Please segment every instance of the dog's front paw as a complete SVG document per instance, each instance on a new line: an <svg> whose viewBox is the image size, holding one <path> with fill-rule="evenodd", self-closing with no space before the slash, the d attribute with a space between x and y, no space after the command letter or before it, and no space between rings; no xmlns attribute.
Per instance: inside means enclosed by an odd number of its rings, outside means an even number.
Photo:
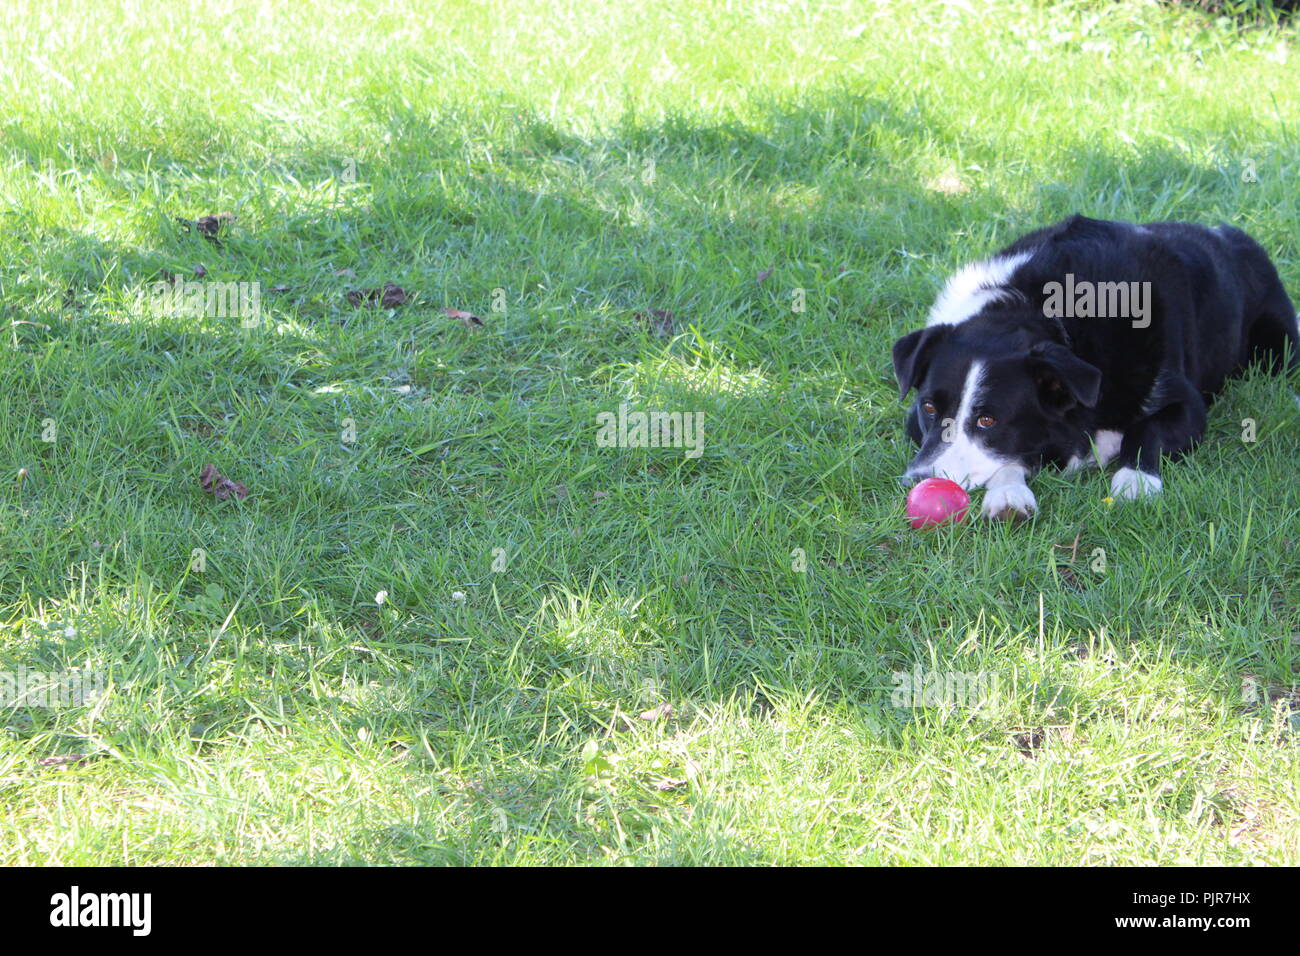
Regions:
<svg viewBox="0 0 1300 956"><path fill-rule="evenodd" d="M1021 483L1012 483L989 488L984 495L982 506L982 514L985 518L1008 520L1024 520L1037 511L1036 499L1029 487Z"/></svg>
<svg viewBox="0 0 1300 956"><path fill-rule="evenodd" d="M1154 475L1132 468L1125 467L1119 469L1113 477L1111 485L1111 493L1114 498L1134 499L1157 495L1162 491L1162 481L1158 475Z"/></svg>

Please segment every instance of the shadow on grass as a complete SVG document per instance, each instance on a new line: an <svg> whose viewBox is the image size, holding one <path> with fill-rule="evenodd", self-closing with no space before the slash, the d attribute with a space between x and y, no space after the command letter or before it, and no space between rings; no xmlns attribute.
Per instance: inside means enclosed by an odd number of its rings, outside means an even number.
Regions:
<svg viewBox="0 0 1300 956"><path fill-rule="evenodd" d="M978 182L937 182L926 165L937 142L996 160L998 149L889 102L831 90L798 105L774 105L757 120L702 124L678 116L647 125L630 118L599 139L580 137L527 114L516 117L489 161L464 158L475 137L472 117L423 118L380 96L364 106L387 122L393 146L349 158L338 144L299 143L275 165L244 166L236 131L204 128L195 148L161 156L144 142L122 145L111 170L99 163L102 135L53 158L19 130L5 129L0 144L34 164L68 158L114 202L155 204L153 242L140 249L72 231L17 224L28 261L7 284L0 307L41 322L12 333L33 362L67 342L90 348L129 339L139 347L115 374L143 381L185 355L199 376L216 352L227 375L266 402L300 400L348 363L356 342L413 341L410 382L452 408L437 428L453 430L455 413L473 410L449 455L412 452L430 442L428 406L397 410L365 492L299 506L294 482L348 457L302 444L301 435L233 434L223 447L268 499L213 518L190 479L213 452L197 435L238 414L240 399L191 408L178 444L145 446L142 462L107 479L133 480L141 469L168 476L150 499L187 525L234 531L212 556L229 593L243 598L242 627L284 630L287 597L319 605L327 625L358 636L383 662L344 654L323 674L392 680L429 664L413 647L458 634L438 673L392 708L345 708L342 728L453 735L507 713L499 732L527 741L537 726L556 726L533 759L574 774L547 796L572 800L582 743L623 734L618 716L673 699L764 713L807 695L854 710L881 742L896 744L915 717L886 705L894 673L910 671L932 643L940 661L955 656L971 624L989 610L1003 635L1034 635L1041 593L1054 622L1072 633L1090 630L1120 600L1123 584L1081 593L1042 572L1042 557L1072 522L1068 514L975 548L898 533L893 477L907 453L887 358L891 339L917 323L946 268L1066 213L1193 218L1238 198L1233 178L1168 148L1146 147L1123 159L1085 148L1037 191L1035 209ZM271 305L271 319L293 331L253 337L229 323L162 318L116 324L122 305L165 270L188 275L201 262L211 276L294 286ZM630 400L705 411L712 429L700 461L594 448L594 413ZM281 191L251 184L220 247L178 230L173 218L218 211L181 204L187 183L238 175L281 183ZM58 546L3 563L0 584L15 603L67 598L60 579L78 549ZM101 561L104 582L120 582L141 566L159 583L186 580L190 547L140 540L135 554ZM395 824L374 833L380 855L466 862L491 809L475 814L464 848L427 845L422 829ZM1180 591L1172 568L1168 606L1140 611L1146 628L1167 635L1190 617L1224 613L1213 591ZM346 305L346 288L386 281L421 291L422 301L389 315ZM497 448L503 432L520 439L548 479L515 490ZM399 569L407 584L396 620L356 605L376 587L379 565ZM190 701L210 740L246 720L235 697ZM558 378L577 382L538 422L509 404ZM489 574L484 558L505 541L542 573ZM300 648L249 648L253 670L291 674ZM65 352L23 393L40 402L45 381L76 380L80 356ZM473 342L440 313L443 304L483 311L489 324ZM651 307L676 313L675 335L660 340L631 316ZM431 487L451 500L405 516L391 504ZM308 349L324 357L311 371L277 376L277 367ZM180 630L211 631L210 613L171 609ZM68 503L54 488L24 521L48 520ZM447 596L467 579L490 601L459 608ZM165 418L181 381L140 397ZM349 547L305 546L320 521ZM510 312L495 319L485 307L498 287L509 290ZM75 655L117 654L88 634ZM252 693L267 708L287 690L272 683ZM813 574L792 571L793 550L812 553ZM744 846L716 848L739 863L760 859ZM1216 669L1210 651L1196 644L1191 665ZM914 162L900 164L898 142L916 144ZM1075 178L1099 188L1087 205ZM792 307L798 289L809 293L805 312ZM356 159L357 183L338 177ZM275 516L300 519L277 533ZM947 594L937 607L917 594Z"/></svg>

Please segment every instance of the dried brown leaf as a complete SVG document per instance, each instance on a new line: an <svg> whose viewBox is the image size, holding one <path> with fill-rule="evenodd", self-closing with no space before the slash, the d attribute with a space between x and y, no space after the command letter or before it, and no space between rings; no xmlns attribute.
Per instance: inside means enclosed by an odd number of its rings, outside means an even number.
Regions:
<svg viewBox="0 0 1300 956"><path fill-rule="evenodd" d="M446 316L462 321L468 329L477 326L481 326L484 324L480 317L470 312L458 309L448 307L444 307L442 310Z"/></svg>
<svg viewBox="0 0 1300 956"><path fill-rule="evenodd" d="M674 713L674 709L671 704L667 702L663 702L656 706L639 714L640 719L646 721L653 721L671 717Z"/></svg>
<svg viewBox="0 0 1300 956"><path fill-rule="evenodd" d="M202 470L200 477L200 482L204 491L212 494L219 500L226 500L233 495L240 499L246 498L249 493L245 485L241 482L232 481L224 476L211 464L206 464Z"/></svg>
<svg viewBox="0 0 1300 956"><path fill-rule="evenodd" d="M92 756L79 753L74 753L41 758L38 762L39 766L49 769L64 769L90 760Z"/></svg>
<svg viewBox="0 0 1300 956"><path fill-rule="evenodd" d="M1044 728L1020 728L1011 734L1014 743L1021 754L1030 758L1036 758L1038 750L1042 747L1046 740L1046 732Z"/></svg>
<svg viewBox="0 0 1300 956"><path fill-rule="evenodd" d="M183 226L186 232L196 231L204 238L219 245L219 236L222 231L234 218L233 214L226 212L202 216L195 220L178 218L177 222Z"/></svg>
<svg viewBox="0 0 1300 956"><path fill-rule="evenodd" d="M661 338L666 338L672 336L675 326L675 315L671 312L658 309L651 309L644 311L636 312L633 317L645 326L649 332Z"/></svg>
<svg viewBox="0 0 1300 956"><path fill-rule="evenodd" d="M349 303L355 307L367 303L378 301L381 308L392 309L408 304L412 300L413 296L405 290L393 283L388 282L380 289L353 290L346 293L346 297Z"/></svg>

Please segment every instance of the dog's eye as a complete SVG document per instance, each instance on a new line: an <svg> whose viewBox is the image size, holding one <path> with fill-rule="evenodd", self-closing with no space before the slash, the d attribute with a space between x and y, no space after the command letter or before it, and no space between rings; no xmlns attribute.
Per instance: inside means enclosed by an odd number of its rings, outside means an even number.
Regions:
<svg viewBox="0 0 1300 956"><path fill-rule="evenodd" d="M981 415L976 422L977 426L984 429L990 428L997 424L997 420L995 417L988 415Z"/></svg>
<svg viewBox="0 0 1300 956"><path fill-rule="evenodd" d="M927 415L934 416L937 412L936 406L930 401L926 401L922 403L922 409Z"/></svg>

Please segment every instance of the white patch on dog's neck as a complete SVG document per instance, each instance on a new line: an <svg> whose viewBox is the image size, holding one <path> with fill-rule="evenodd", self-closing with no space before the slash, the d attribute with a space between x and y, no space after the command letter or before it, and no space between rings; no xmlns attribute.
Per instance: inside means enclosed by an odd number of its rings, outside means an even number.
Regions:
<svg viewBox="0 0 1300 956"><path fill-rule="evenodd" d="M1015 295L1014 291L1004 286L1018 268L1032 258L1033 252L1024 252L1010 257L997 257L968 265L951 276L930 311L926 326L943 324L956 325L979 313L987 304Z"/></svg>
<svg viewBox="0 0 1300 956"><path fill-rule="evenodd" d="M1103 467L1118 455L1122 445L1123 433L1115 430L1099 430L1092 437L1093 455L1073 456L1064 469L1068 474L1083 467Z"/></svg>

